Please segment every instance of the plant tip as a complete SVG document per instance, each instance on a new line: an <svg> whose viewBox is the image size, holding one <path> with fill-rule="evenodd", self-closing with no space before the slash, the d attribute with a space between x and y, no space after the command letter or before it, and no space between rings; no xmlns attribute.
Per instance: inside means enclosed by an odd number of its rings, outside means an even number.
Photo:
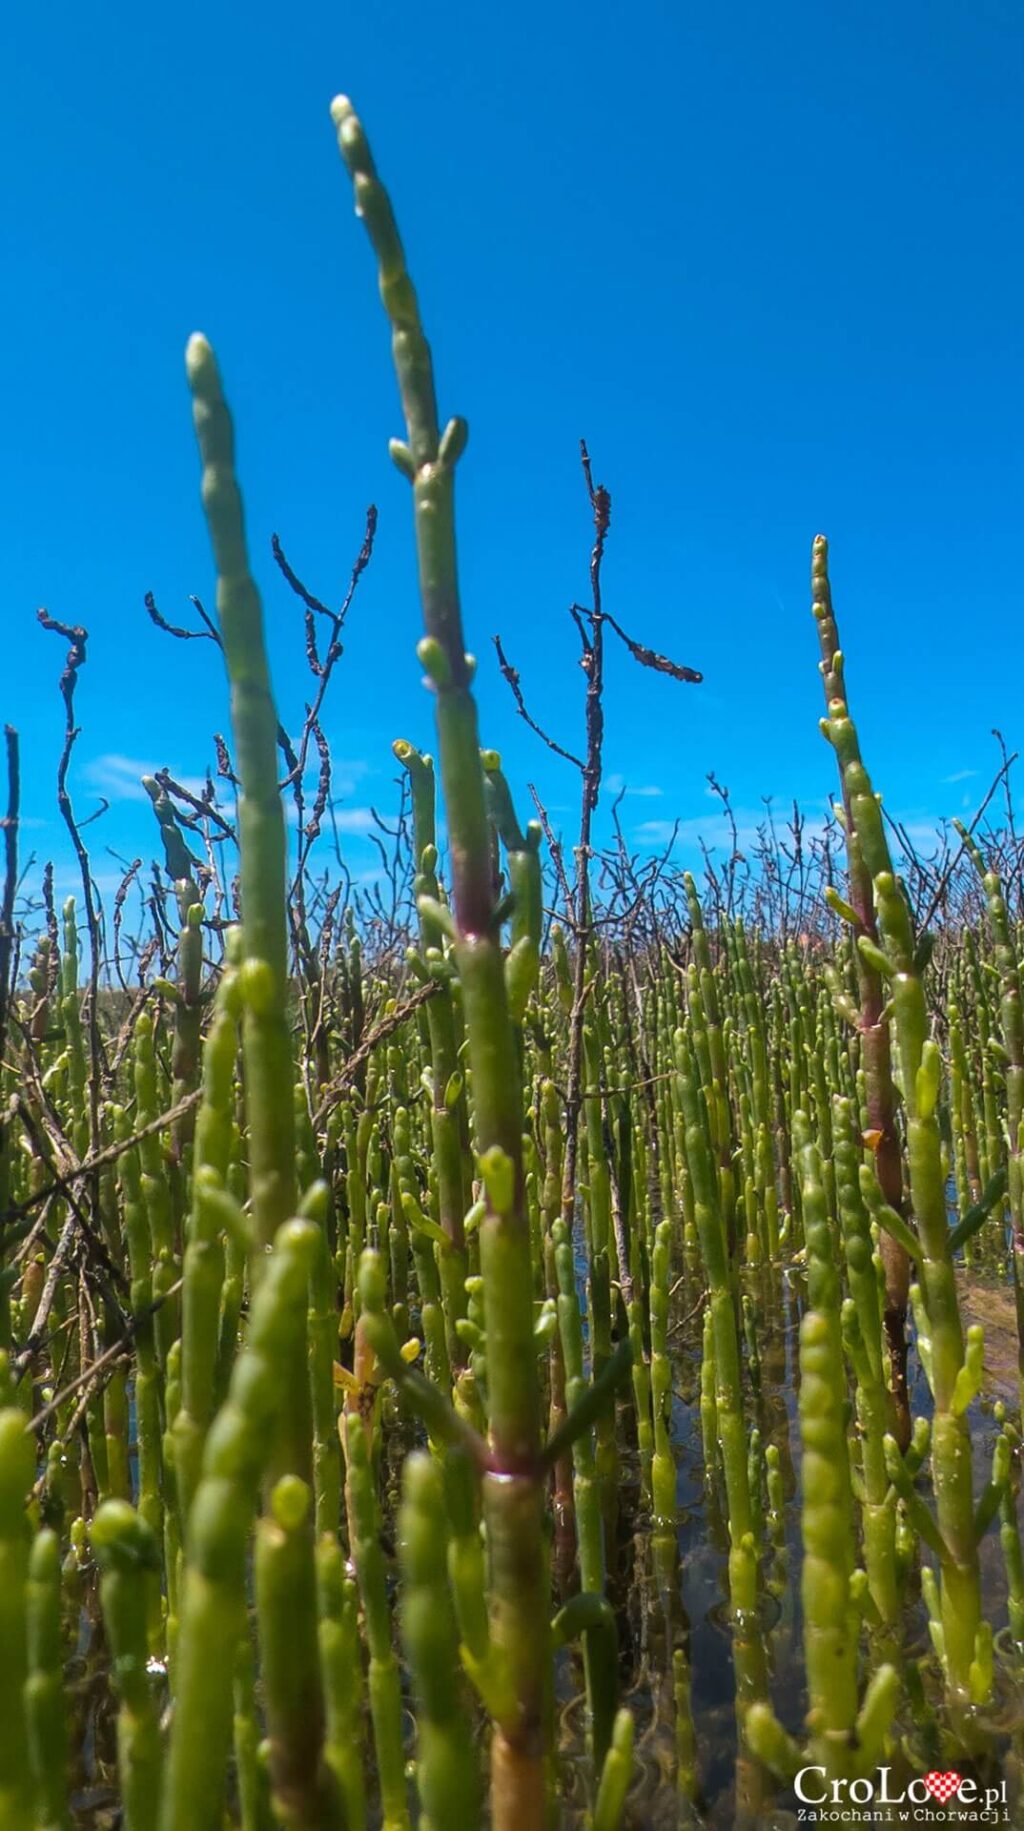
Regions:
<svg viewBox="0 0 1024 1831"><path fill-rule="evenodd" d="M185 354L186 370L190 383L193 383L201 371L213 362L213 353L212 348L204 334L200 332L193 332L188 340Z"/></svg>

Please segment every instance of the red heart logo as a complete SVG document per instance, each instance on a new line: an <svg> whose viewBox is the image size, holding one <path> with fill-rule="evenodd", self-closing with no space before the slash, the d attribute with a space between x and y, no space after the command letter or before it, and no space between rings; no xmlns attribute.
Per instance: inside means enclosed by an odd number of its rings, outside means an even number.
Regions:
<svg viewBox="0 0 1024 1831"><path fill-rule="evenodd" d="M961 1775L953 1770L946 1772L929 1772L924 1777L925 1784L932 1797L941 1803L946 1803L958 1790L961 1784Z"/></svg>

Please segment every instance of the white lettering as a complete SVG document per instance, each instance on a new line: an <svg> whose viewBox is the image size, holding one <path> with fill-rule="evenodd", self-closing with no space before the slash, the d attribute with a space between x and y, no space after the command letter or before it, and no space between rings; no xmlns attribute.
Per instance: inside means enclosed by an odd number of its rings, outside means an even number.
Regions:
<svg viewBox="0 0 1024 1831"><path fill-rule="evenodd" d="M821 1766L811 1766L800 1769L795 1778L794 1787L797 1797L803 1804L818 1805L825 1804L828 1796L826 1790L815 1794L804 1791L806 1776L819 1776L824 1780L825 1768Z"/></svg>

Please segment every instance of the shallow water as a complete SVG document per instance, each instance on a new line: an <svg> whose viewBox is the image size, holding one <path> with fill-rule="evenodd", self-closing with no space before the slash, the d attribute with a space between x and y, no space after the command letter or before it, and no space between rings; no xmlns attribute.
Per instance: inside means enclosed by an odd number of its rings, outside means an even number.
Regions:
<svg viewBox="0 0 1024 1831"><path fill-rule="evenodd" d="M726 1593L727 1539L721 1496L705 1484L699 1408L700 1316L676 1332L672 1432L677 1468L677 1529L674 1543L653 1548L647 1521L635 1516L628 1545L621 1554L631 1576L621 1616L624 1698L635 1713L639 1770L630 1796L628 1825L636 1830L695 1824L717 1831L744 1822L782 1829L798 1822L791 1789L770 1787L752 1821L736 1809L735 1774L737 1745L732 1634ZM761 1628L769 1659L771 1703L784 1726L799 1739L808 1702L803 1683L799 1505L798 1334L805 1289L800 1271L780 1271L773 1278L775 1302L761 1308L761 1391L749 1419L781 1452L786 1501L786 1552L764 1558L765 1596ZM994 1402L1016 1399L1017 1345L1012 1295L1004 1278L974 1269L965 1281L964 1321L986 1324L986 1381L969 1414L976 1496L988 1481L995 1438ZM1018 1761L1008 1729L1024 1724L1024 1683L1015 1657L997 1679L994 1768L1008 1784L1008 1824L1024 1824ZM680 1646L688 1657L696 1748L696 1810L678 1796L676 1780L676 1710L672 1684L672 1652ZM997 1528L991 1528L981 1550L985 1612L998 1629L1006 1621L1006 1582ZM583 1699L563 1715L563 1759L574 1775L565 1797L582 1794ZM905 1619L904 1650L917 1659L929 1654L927 1613L916 1581L912 1584ZM911 1778L926 1753L910 1714L899 1726L914 1765L898 1752L892 1760L893 1774ZM932 1398L911 1336L909 1375L913 1414L930 1416ZM695 1286L687 1279L675 1293L673 1321L692 1311Z"/></svg>
<svg viewBox="0 0 1024 1831"><path fill-rule="evenodd" d="M690 1266L672 1297L673 1389L671 1426L676 1465L677 1532L655 1542L641 1504L638 1461L629 1407L620 1407L620 1477L606 1530L610 1595L618 1617L622 1695L635 1715L637 1769L625 1822L632 1831L666 1831L677 1826L786 1828L797 1823L791 1791L768 1788L753 1817L737 1810L735 1682L731 1625L726 1596L727 1534L722 1494L705 1483L699 1404L701 1325L697 1266ZM773 1707L786 1727L799 1737L806 1708L801 1640L797 1341L804 1290L800 1270L778 1270L758 1280L760 1391L750 1402L749 1424L780 1449L786 1500L786 1549L764 1557L765 1597L759 1631L766 1645ZM91 1580L83 1594L78 1643L67 1670L73 1741L75 1824L91 1831L112 1831L120 1824L107 1674L108 1660ZM1005 1277L976 1267L962 1281L965 1325L978 1319L986 1324L986 1384L970 1412L976 1494L988 1479L994 1435L993 1403L1015 1398L1017 1342L1013 1301ZM558 1784L567 1828L584 1825L587 1807L586 1716L580 1653L569 1647L557 1662ZM1015 1752L1005 1726L1024 1719L1024 1688L1015 1669L1000 1680L996 1766L1010 1786L1009 1824L1024 1824ZM695 1744L696 1797L693 1804L679 1795L673 1655L680 1648L686 1657ZM1005 1620L1006 1585L997 1531L992 1529L981 1548L985 1609L998 1628ZM394 1497L400 1460L413 1439L410 1427L397 1419L387 1438L385 1487ZM928 1652L926 1612L915 1584L906 1615L906 1646L917 1657ZM909 1368L913 1411L928 1416L931 1396L912 1341ZM917 1766L926 1754L912 1717L900 1725ZM414 1756L412 1712L407 1715L407 1752ZM893 1771L914 1772L898 1754Z"/></svg>

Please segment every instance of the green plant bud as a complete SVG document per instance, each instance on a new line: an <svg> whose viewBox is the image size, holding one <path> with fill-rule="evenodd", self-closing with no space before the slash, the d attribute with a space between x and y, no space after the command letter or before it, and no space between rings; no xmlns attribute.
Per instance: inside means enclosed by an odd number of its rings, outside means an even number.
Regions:
<svg viewBox="0 0 1024 1831"><path fill-rule="evenodd" d="M510 1158L498 1145L494 1145L481 1155L479 1162L480 1170L493 1211L500 1216L511 1212L515 1196L514 1179L514 1167Z"/></svg>
<svg viewBox="0 0 1024 1831"><path fill-rule="evenodd" d="M458 415L449 420L441 436L438 454L438 461L448 467L454 466L466 448L469 434L468 422Z"/></svg>
<svg viewBox="0 0 1024 1831"><path fill-rule="evenodd" d="M975 1658L970 1668L969 1679L972 1700L978 1705L987 1701L991 1693L993 1678L993 1631L991 1622L982 1620L977 1631L975 1647Z"/></svg>
<svg viewBox="0 0 1024 1831"><path fill-rule="evenodd" d="M384 1310L387 1294L386 1283L380 1254L370 1249L363 1251L358 1270L358 1285L361 1301L364 1307L372 1311Z"/></svg>
<svg viewBox="0 0 1024 1831"><path fill-rule="evenodd" d="M983 1377L984 1347L984 1331L982 1325L972 1325L967 1332L963 1364L956 1376L950 1408L954 1416L962 1416L980 1390Z"/></svg>
<svg viewBox="0 0 1024 1831"><path fill-rule="evenodd" d="M922 1121L928 1121L933 1117L937 1104L941 1085L942 1063L938 1046L931 1038L923 1044L921 1063L915 1078L916 1117Z"/></svg>
<svg viewBox="0 0 1024 1831"><path fill-rule="evenodd" d="M433 636L425 636L418 643L416 652L420 663L432 684L439 689L451 688L452 682L451 665L447 655L439 640Z"/></svg>
<svg viewBox="0 0 1024 1831"><path fill-rule="evenodd" d="M415 465L409 446L403 440L396 438L391 438L388 444L389 455L394 465L409 482L414 482L416 474Z"/></svg>
<svg viewBox="0 0 1024 1831"><path fill-rule="evenodd" d="M276 1523L289 1533L298 1531L308 1517L312 1506L312 1495L308 1484L296 1475L284 1475L274 1486L271 1496L271 1511Z"/></svg>
<svg viewBox="0 0 1024 1831"><path fill-rule="evenodd" d="M558 1327L557 1311L553 1300L547 1300L543 1306L534 1328L534 1338L539 1350L547 1345L553 1339Z"/></svg>
<svg viewBox="0 0 1024 1831"><path fill-rule="evenodd" d="M257 1016L265 1016L274 1010L277 996L275 977L272 967L266 960L249 957L242 961L239 969L239 985L244 1004Z"/></svg>
<svg viewBox="0 0 1024 1831"><path fill-rule="evenodd" d="M829 885L825 890L825 900L828 906L837 917L856 930L860 928L860 921L855 911L849 903L843 899L833 886Z"/></svg>
<svg viewBox="0 0 1024 1831"><path fill-rule="evenodd" d="M447 906L431 896L424 895L417 897L417 909L421 919L435 923L449 939L456 939L456 931L454 919ZM429 948L426 953L428 964L434 955L439 961L444 957Z"/></svg>
<svg viewBox="0 0 1024 1831"><path fill-rule="evenodd" d="M531 995L536 985L540 966L539 948L533 936L523 934L514 944L507 955L505 963L505 977L510 1013L515 1022L521 1022Z"/></svg>
<svg viewBox="0 0 1024 1831"><path fill-rule="evenodd" d="M887 979L892 977L895 969L887 954L868 936L862 934L857 937L857 948L864 961L877 972Z"/></svg>
<svg viewBox="0 0 1024 1831"><path fill-rule="evenodd" d="M425 1215L411 1191L404 1191L401 1196L401 1206L407 1222L418 1233L437 1244L444 1250L450 1249L451 1243L441 1226Z"/></svg>
<svg viewBox="0 0 1024 1831"><path fill-rule="evenodd" d="M485 1201L478 1201L471 1206L464 1217L464 1232L468 1237L477 1231L487 1212L487 1207Z"/></svg>

